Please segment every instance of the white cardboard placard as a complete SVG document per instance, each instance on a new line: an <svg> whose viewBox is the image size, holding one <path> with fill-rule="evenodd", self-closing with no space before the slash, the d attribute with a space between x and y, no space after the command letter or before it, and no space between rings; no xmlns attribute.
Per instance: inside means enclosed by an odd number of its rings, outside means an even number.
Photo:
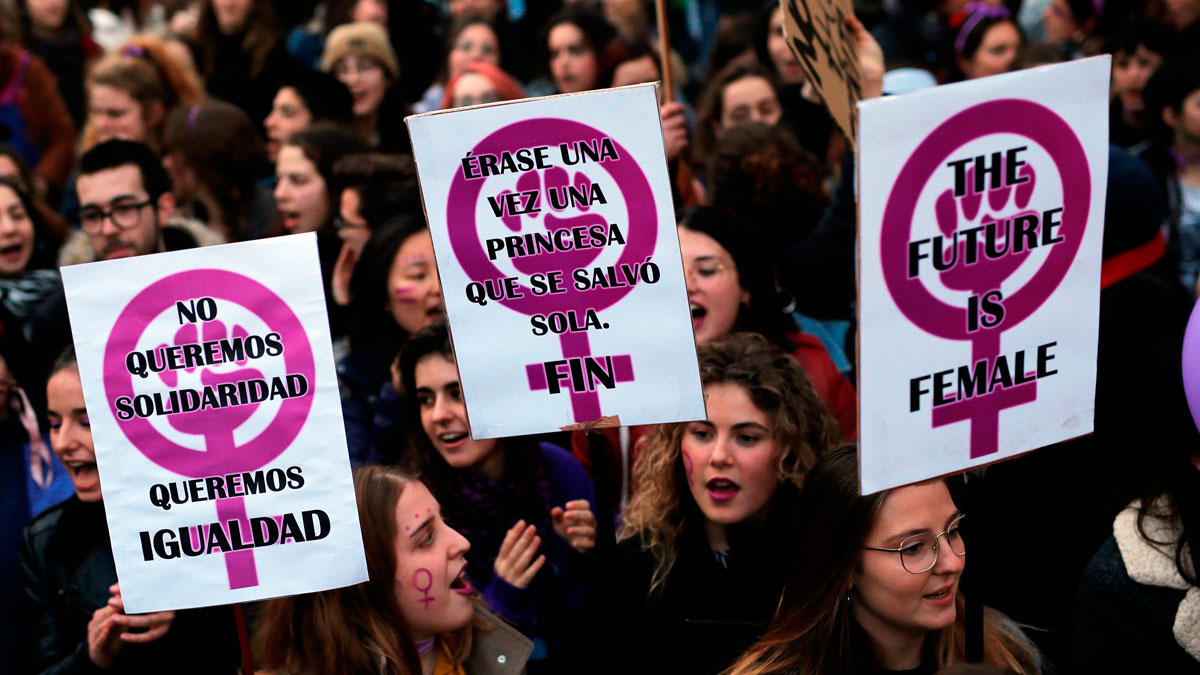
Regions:
<svg viewBox="0 0 1200 675"><path fill-rule="evenodd" d="M615 415L623 426L701 419L705 414L654 85L631 87L437 112L407 118L473 438L479 439L539 433Z"/></svg>
<svg viewBox="0 0 1200 675"><path fill-rule="evenodd" d="M307 234L66 267L62 271L85 399L91 425L116 567L126 611L135 613L240 602L347 586L367 579L314 234Z"/></svg>
<svg viewBox="0 0 1200 675"><path fill-rule="evenodd" d="M863 494L977 467L1093 431L1102 235L1107 178L1109 57L1097 57L859 103L860 269L860 461Z"/></svg>

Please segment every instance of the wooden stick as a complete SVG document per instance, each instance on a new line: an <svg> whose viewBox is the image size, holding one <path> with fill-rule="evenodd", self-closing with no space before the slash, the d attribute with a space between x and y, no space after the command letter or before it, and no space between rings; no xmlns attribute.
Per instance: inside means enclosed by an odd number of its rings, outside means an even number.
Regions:
<svg viewBox="0 0 1200 675"><path fill-rule="evenodd" d="M242 655L243 675L254 675L254 670L253 663L243 607L241 603L235 603L233 606L238 636Z"/></svg>
<svg viewBox="0 0 1200 675"><path fill-rule="evenodd" d="M657 25L659 34L659 55L662 84L664 91L663 103L671 103L674 99L674 88L670 54L670 42L666 0L655 0Z"/></svg>

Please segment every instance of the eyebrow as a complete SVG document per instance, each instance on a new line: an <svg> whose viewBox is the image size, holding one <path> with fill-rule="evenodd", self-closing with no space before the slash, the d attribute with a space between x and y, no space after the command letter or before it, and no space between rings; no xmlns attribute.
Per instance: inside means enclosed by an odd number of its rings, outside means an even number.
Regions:
<svg viewBox="0 0 1200 675"><path fill-rule="evenodd" d="M136 200L140 198L136 195L132 194L123 194L115 197L106 203L90 202L82 204L80 208L82 209L93 208L99 208L106 205L110 205L123 200Z"/></svg>
<svg viewBox="0 0 1200 675"><path fill-rule="evenodd" d="M740 430L749 428L753 428L761 430L770 434L771 430L767 427L757 422L750 421L736 424L731 427L735 430Z"/></svg>
<svg viewBox="0 0 1200 675"><path fill-rule="evenodd" d="M423 521L422 521L420 525L412 531L412 533L410 536L410 540L416 537L420 533L431 525L433 521L433 516L430 516Z"/></svg>
<svg viewBox="0 0 1200 675"><path fill-rule="evenodd" d="M927 532L932 532L926 528L915 528L889 537L886 541L890 541L898 539L902 540L908 537ZM956 518L964 514L960 511L955 511L945 522L946 527Z"/></svg>

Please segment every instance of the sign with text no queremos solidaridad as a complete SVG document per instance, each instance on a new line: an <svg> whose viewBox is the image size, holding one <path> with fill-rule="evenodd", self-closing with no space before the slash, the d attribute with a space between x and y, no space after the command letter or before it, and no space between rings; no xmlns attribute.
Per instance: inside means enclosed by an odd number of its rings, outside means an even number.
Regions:
<svg viewBox="0 0 1200 675"><path fill-rule="evenodd" d="M308 234L67 267L62 272L87 409L89 413L116 568L126 609L134 613L231 603L340 587L367 580L314 234Z"/></svg>
<svg viewBox="0 0 1200 675"><path fill-rule="evenodd" d="M860 268L860 460L864 494L980 466L1093 431L1102 235L1107 175L1109 57L1099 57L862 102L859 106Z"/></svg>
<svg viewBox="0 0 1200 675"><path fill-rule="evenodd" d="M490 438L545 432L610 416L627 425L703 419L705 414L654 85L641 86L489 105L409 117L408 122L473 438Z"/></svg>

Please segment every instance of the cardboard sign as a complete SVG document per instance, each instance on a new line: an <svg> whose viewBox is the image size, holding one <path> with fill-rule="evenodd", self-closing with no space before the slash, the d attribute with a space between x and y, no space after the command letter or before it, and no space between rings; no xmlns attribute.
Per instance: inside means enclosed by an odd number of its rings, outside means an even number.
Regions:
<svg viewBox="0 0 1200 675"><path fill-rule="evenodd" d="M1108 159L1107 111L1110 58L1105 56L860 103L860 446L862 489L865 494L983 465L1093 431L1102 235Z"/></svg>
<svg viewBox="0 0 1200 675"><path fill-rule="evenodd" d="M336 588L367 580L314 234L308 234L68 267L62 271L86 404L90 419L114 557L126 610L135 613L231 603Z"/></svg>
<svg viewBox="0 0 1200 675"><path fill-rule="evenodd" d="M855 43L846 23L846 16L854 16L851 0L780 0L785 38L789 47L803 66L809 81L820 95L850 144L854 146L858 137L856 104L862 99L862 80Z"/></svg>
<svg viewBox="0 0 1200 675"><path fill-rule="evenodd" d="M408 122L473 438L479 439L547 432L608 417L605 423L631 425L703 419L705 414L654 85L641 86L475 107L409 117Z"/></svg>

